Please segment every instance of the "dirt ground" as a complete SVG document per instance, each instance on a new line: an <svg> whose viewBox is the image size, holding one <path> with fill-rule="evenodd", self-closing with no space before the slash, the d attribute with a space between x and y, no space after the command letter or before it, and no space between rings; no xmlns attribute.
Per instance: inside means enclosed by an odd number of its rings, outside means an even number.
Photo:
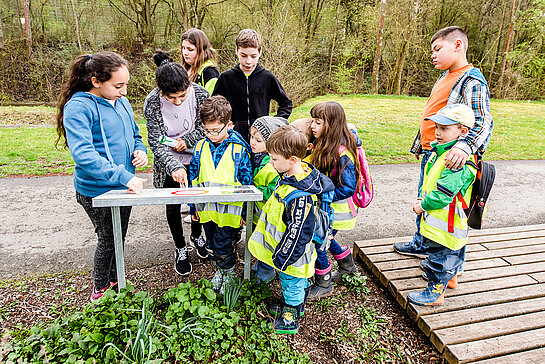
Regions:
<svg viewBox="0 0 545 364"><path fill-rule="evenodd" d="M0 305L3 309L0 332L18 325L28 326L39 320L46 320L63 313L63 305L72 306L87 302L92 287L91 270L96 238L89 219L75 200L71 176L50 177L0 178L0 277L4 282L0 287ZM310 305L298 338L288 338L298 350L308 352L315 363L353 363L355 348L343 343L333 345L322 337L322 332L335 332L343 318L353 318L358 308L368 307L377 311L377 315L385 321L384 336L379 339L386 347L395 348L417 363L442 362L437 352L364 267L359 266L359 271L369 277L370 294L363 296L345 294L344 287L339 286L327 312L318 304ZM411 210L419 171L417 164L371 165L376 195L371 205L359 213L357 226L353 231L338 233L338 241L351 244L356 240L360 240L412 235L414 228L414 215ZM174 247L166 221L164 206L145 206L133 208L125 249L128 276L139 289L159 292L186 280L173 273L172 266ZM491 228L543 223L545 219L545 161L495 161L497 175L486 219L486 227ZM189 279L193 281L213 275L211 264L196 262ZM151 174L143 174L148 179L147 188L151 188ZM189 235L189 225L185 224L185 233Z"/></svg>

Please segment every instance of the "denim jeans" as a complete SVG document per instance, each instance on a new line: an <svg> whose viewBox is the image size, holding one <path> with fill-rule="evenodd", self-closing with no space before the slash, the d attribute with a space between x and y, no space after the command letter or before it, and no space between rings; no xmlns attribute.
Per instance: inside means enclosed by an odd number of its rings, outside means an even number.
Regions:
<svg viewBox="0 0 545 364"><path fill-rule="evenodd" d="M261 261L257 261L257 270L255 274L256 279L257 278L258 282L266 282L273 278L274 278L274 274L275 268Z"/></svg>
<svg viewBox="0 0 545 364"><path fill-rule="evenodd" d="M93 274L95 289L99 290L109 286L111 282L117 282L117 273L116 269L114 239L111 208L107 207L92 207L92 198L76 192L76 200L82 206L92 222L97 236L97 244L94 256L94 261ZM121 225L123 244L125 239L132 206L120 208Z"/></svg>
<svg viewBox="0 0 545 364"><path fill-rule="evenodd" d="M300 278L291 276L286 274L282 272L279 272L279 276L281 283L283 295L285 301L287 305L295 306L299 305L304 302L305 292L305 288L311 286L306 278Z"/></svg>
<svg viewBox="0 0 545 364"><path fill-rule="evenodd" d="M238 235L239 228L235 228L227 226L220 227L212 221L203 224L204 229L207 241L208 241L213 252L213 259L220 269L229 269L233 267L236 261L234 244Z"/></svg>
<svg viewBox="0 0 545 364"><path fill-rule="evenodd" d="M431 150L423 150L421 156L420 173L418 185L418 198L422 197L420 191L423 184L424 173L426 165L429 159L431 154ZM416 220L416 226L417 228L412 240L417 246L423 246L423 237L420 233L420 227L422 215L417 215Z"/></svg>
<svg viewBox="0 0 545 364"><path fill-rule="evenodd" d="M458 267L462 265L465 259L465 254L466 246L463 246L461 249L454 251L429 239L424 237L424 244L428 253L427 258L423 260L421 264L427 276L431 282L435 282L446 283L453 278L457 271Z"/></svg>
<svg viewBox="0 0 545 364"><path fill-rule="evenodd" d="M329 262L326 250L317 249L317 259L315 264L316 268L321 270L325 269L329 266ZM335 241L334 237L339 230L333 230L332 233L333 238L331 239L329 247L329 251L334 255L338 255L343 253L344 251L340 245Z"/></svg>

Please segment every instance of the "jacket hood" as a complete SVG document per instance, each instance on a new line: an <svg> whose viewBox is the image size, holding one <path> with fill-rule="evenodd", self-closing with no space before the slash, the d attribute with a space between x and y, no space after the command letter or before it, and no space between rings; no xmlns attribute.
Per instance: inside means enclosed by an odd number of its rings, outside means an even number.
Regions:
<svg viewBox="0 0 545 364"><path fill-rule="evenodd" d="M242 145L247 151L251 151L251 147L250 146L238 132L234 130L228 130L228 137L220 144L227 143L234 143Z"/></svg>
<svg viewBox="0 0 545 364"><path fill-rule="evenodd" d="M310 171L304 178L299 181L293 176L285 177L285 173L281 175L278 181L279 186L286 184L296 188L303 191L308 192L312 194L320 194L326 192L333 191L335 187L331 179L326 176L318 171L315 167L310 164L303 163L304 168L308 171L310 168Z"/></svg>
<svg viewBox="0 0 545 364"><path fill-rule="evenodd" d="M469 71L468 76L478 80L485 84L487 84L487 82L484 76L480 70L479 68L474 67Z"/></svg>
<svg viewBox="0 0 545 364"><path fill-rule="evenodd" d="M258 63L256 66L256 67L249 77L251 77L260 73L264 71L266 69L263 67ZM233 71L246 77L240 67L240 63L237 63L232 69Z"/></svg>

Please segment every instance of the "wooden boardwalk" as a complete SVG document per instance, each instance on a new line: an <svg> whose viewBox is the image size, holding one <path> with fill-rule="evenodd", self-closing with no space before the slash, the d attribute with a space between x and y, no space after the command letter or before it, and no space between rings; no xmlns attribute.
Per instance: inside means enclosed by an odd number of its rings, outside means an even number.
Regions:
<svg viewBox="0 0 545 364"><path fill-rule="evenodd" d="M455 289L447 289L444 305L435 307L418 306L407 302L407 292L423 288L427 285L418 266L419 259L404 256L393 251L392 243L409 241L410 237L392 238L355 242L354 254L368 266L433 344L449 363L480 363L484 364L517 363L545 363L545 225L530 225L497 229L471 230L467 249L463 275L458 278L459 286Z"/></svg>

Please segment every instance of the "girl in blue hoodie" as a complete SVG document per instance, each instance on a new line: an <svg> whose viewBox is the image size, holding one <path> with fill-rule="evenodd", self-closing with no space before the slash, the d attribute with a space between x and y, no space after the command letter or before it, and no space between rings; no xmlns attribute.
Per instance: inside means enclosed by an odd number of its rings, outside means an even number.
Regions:
<svg viewBox="0 0 545 364"><path fill-rule="evenodd" d="M81 204L93 223L98 239L94 260L92 301L100 298L107 289L117 284L117 280L111 212L109 208L97 208L92 206L92 198L111 190L127 189L133 193L141 193L144 179L135 176L135 168L147 165L147 153L134 118L132 108L125 97L129 78L128 64L125 59L115 53L104 51L96 54L87 54L78 56L71 65L58 102L57 127L58 136L57 143L69 148L75 163L74 180L77 201ZM122 236L124 240L127 230L131 207L121 207Z"/></svg>

